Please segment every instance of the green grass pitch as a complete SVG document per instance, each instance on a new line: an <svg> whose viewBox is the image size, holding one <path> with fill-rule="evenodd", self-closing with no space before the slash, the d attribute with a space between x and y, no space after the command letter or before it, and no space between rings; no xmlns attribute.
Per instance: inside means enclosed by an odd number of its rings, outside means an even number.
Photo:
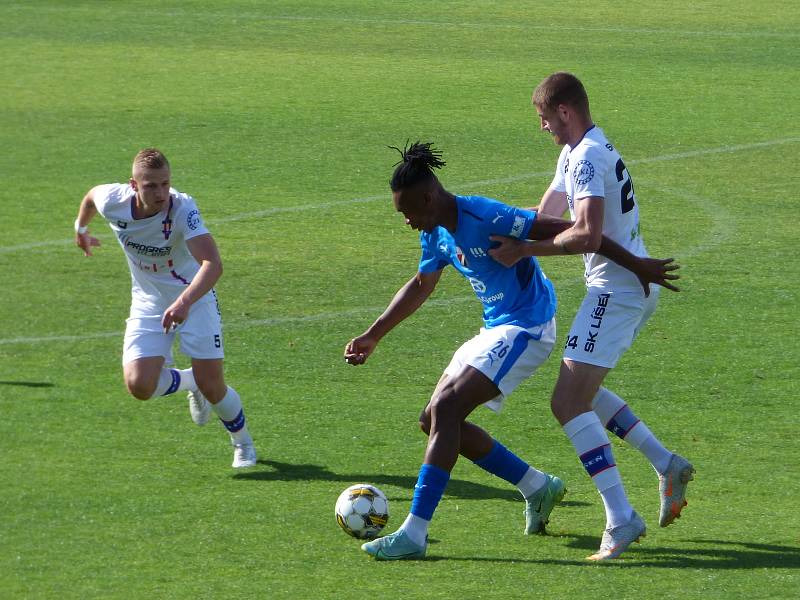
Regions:
<svg viewBox="0 0 800 600"><path fill-rule="evenodd" d="M463 598L555 597L784 598L800 594L800 518L798 514L798 227L800 8L787 0L757 6L744 0L615 3L294 1L6 1L0 4L0 274L0 598ZM390 532L406 515L425 442L415 420L452 353L480 324L480 309L465 282L449 271L430 304L386 338L366 366L352 369L340 357L345 343L368 325L417 266L418 243L391 206L387 183L396 155L386 147L417 139L436 141L449 163L441 177L447 189L531 205L547 187L559 149L538 129L529 93L542 77L561 68L578 73L588 88L595 118L622 153L635 182L646 243L654 256L675 256L682 265L681 293L663 293L659 311L608 381L669 447L691 458L698 470L682 520L667 529L657 528L657 478L640 453L613 441L630 499L649 523L648 536L613 565L589 565L583 558L596 549L604 521L601 501L547 407L558 364L557 354L512 396L500 417L479 409L474 418L527 460L566 479L569 491L544 537L523 537L522 501L508 485L461 461L433 522L428 561L396 564L372 563L336 525L332 509L340 490L361 480L380 486L391 499ZM262 463L246 473L232 471L226 435L216 422L200 430L190 423L184 395L142 403L126 396L120 374L121 335L129 303L129 279L121 252L107 227L94 226L104 245L88 260L72 244L72 224L82 194L95 183L127 180L132 154L148 144L160 147L172 161L174 186L195 196L222 251L226 271L218 287L226 326L227 376L243 398ZM559 293L559 340L582 298L581 261L575 256L541 261Z"/></svg>

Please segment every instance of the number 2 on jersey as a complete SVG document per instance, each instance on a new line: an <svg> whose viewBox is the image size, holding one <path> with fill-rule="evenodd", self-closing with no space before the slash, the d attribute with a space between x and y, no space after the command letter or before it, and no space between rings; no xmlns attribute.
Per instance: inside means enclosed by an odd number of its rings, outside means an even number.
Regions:
<svg viewBox="0 0 800 600"><path fill-rule="evenodd" d="M635 204L634 197L634 192L632 180L621 158L616 162L616 173L617 181L622 182L624 178L626 182L622 185L621 192L621 211L623 215L633 209Z"/></svg>

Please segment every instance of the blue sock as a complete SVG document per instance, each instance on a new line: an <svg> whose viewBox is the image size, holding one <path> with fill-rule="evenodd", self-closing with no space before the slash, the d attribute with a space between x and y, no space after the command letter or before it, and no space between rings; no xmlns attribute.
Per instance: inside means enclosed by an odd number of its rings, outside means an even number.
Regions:
<svg viewBox="0 0 800 600"><path fill-rule="evenodd" d="M432 464L423 464L420 470L417 482L414 489L414 493L410 513L427 521L431 520L434 512L441 499L450 477L450 473Z"/></svg>
<svg viewBox="0 0 800 600"><path fill-rule="evenodd" d="M496 440L492 448L487 455L473 462L488 472L501 478L514 485L519 483L530 467L528 464Z"/></svg>

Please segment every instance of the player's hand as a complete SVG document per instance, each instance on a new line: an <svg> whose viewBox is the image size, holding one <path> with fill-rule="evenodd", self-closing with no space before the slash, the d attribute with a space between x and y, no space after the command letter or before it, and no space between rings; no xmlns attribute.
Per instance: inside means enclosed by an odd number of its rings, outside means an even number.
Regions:
<svg viewBox="0 0 800 600"><path fill-rule="evenodd" d="M168 333L184 322L188 317L190 305L186 303L179 297L164 313L162 317L161 324L164 330L164 333Z"/></svg>
<svg viewBox="0 0 800 600"><path fill-rule="evenodd" d="M91 248L100 246L101 244L100 240L90 235L88 231L82 234L76 233L75 238L75 242L78 247L82 249L84 253L87 257L92 255Z"/></svg>
<svg viewBox="0 0 800 600"><path fill-rule="evenodd" d="M649 284L656 284L676 292L681 291L675 286L668 281L680 279L679 275L671 272L680 268L680 265L673 263L674 259L639 258L634 272L644 289L645 296L649 296L650 293Z"/></svg>
<svg viewBox="0 0 800 600"><path fill-rule="evenodd" d="M510 267L524 257L523 248L524 242L514 238L498 235L493 235L489 238L494 243L487 253L495 260L506 267Z"/></svg>
<svg viewBox="0 0 800 600"><path fill-rule="evenodd" d="M346 362L353 365L359 365L363 364L374 350L377 345L378 341L370 336L364 334L351 340L346 346L344 353L344 357Z"/></svg>

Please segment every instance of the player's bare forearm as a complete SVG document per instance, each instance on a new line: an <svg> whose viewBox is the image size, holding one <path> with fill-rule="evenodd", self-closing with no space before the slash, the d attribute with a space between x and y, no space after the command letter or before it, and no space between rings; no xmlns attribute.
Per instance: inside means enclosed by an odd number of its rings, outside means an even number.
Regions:
<svg viewBox="0 0 800 600"><path fill-rule="evenodd" d="M528 239L533 240L541 240L554 238L557 235L571 228L575 224L571 221L544 214L538 213L536 219L531 227L528 235Z"/></svg>
<svg viewBox="0 0 800 600"><path fill-rule="evenodd" d="M639 280L647 296L650 292L649 285L653 283L674 291L680 290L668 281L680 279L678 274L670 273L680 268L672 259L658 259L635 256L623 247L604 235L598 252L635 274Z"/></svg>
<svg viewBox="0 0 800 600"><path fill-rule="evenodd" d="M391 302L378 319L361 335L353 339L346 345L344 355L345 361L352 365L360 365L365 363L379 342L385 335L406 318L415 312L431 294L439 279L441 271L433 273L418 273L407 282L394 296Z"/></svg>
<svg viewBox="0 0 800 600"><path fill-rule="evenodd" d="M379 340L400 323L414 313L424 303L434 290L438 279L424 278L417 275L411 278L395 295L385 310L368 329L366 334Z"/></svg>
<svg viewBox="0 0 800 600"><path fill-rule="evenodd" d="M220 278L223 271L221 262L205 260L201 264L200 269L190 284L179 297L182 301L190 306L209 292L216 284Z"/></svg>
<svg viewBox="0 0 800 600"><path fill-rule="evenodd" d="M78 214L75 223L75 243L84 253L86 257L91 256L91 249L100 245L100 241L89 234L88 225L97 213L97 209L93 199L94 187L84 197L80 204Z"/></svg>

